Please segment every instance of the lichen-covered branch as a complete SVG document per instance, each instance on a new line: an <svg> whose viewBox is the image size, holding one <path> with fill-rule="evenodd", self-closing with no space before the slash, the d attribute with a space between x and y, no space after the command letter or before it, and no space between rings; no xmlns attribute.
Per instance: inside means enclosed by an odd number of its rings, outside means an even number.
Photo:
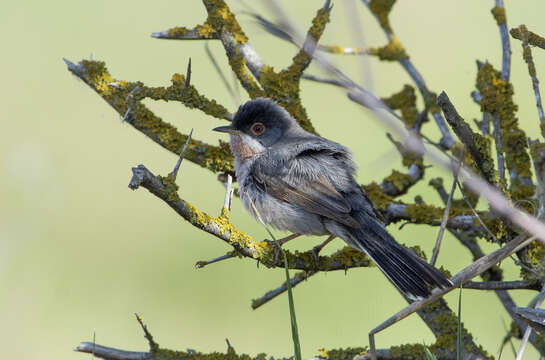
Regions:
<svg viewBox="0 0 545 360"><path fill-rule="evenodd" d="M204 40L219 39L217 32L206 22L203 24L197 26L191 29L184 27L175 27L165 30L157 32L152 32L151 37L160 39L179 40Z"/></svg>
<svg viewBox="0 0 545 360"><path fill-rule="evenodd" d="M531 179L531 167L530 158L527 151L527 144L525 132L519 128L516 116L517 106L513 100L513 88L511 83L502 80L500 73L487 63L480 68L477 78L477 88L483 96L481 103L481 110L498 117L501 133L502 149L505 154L506 165L510 175L511 183L510 189L511 197L514 201L528 201L534 194L535 188ZM526 210L531 212L530 207L521 204Z"/></svg>
<svg viewBox="0 0 545 360"><path fill-rule="evenodd" d="M490 155L490 145L485 137L472 131L470 127L458 113L445 92L443 90L438 98L438 104L442 109L445 115L447 121L458 137L465 145L474 161L474 163L479 171L486 180L491 183L494 181L494 163Z"/></svg>
<svg viewBox="0 0 545 360"><path fill-rule="evenodd" d="M136 98L138 94L132 94L133 90L138 87L146 89L141 83L133 83L114 79L107 70L104 62L84 60L77 64L65 60L70 71L94 90L123 117L131 125L167 150L179 155L187 139L187 135L179 133L177 129L157 116ZM233 172L233 159L227 142L220 141L218 146L210 145L193 139L189 145L185 158L190 161L214 172ZM199 96L191 85L187 91L195 97L184 97L186 103L207 113L222 118L226 118L228 113L226 109L212 100ZM183 86L184 80L183 74L173 78L177 83L172 86ZM164 89L164 93L168 93L168 90Z"/></svg>
<svg viewBox="0 0 545 360"><path fill-rule="evenodd" d="M364 3L369 9L379 23L385 34L389 42L385 48L377 49L377 54L381 60L397 60L414 81L421 93L427 110L430 111L442 135L440 143L444 148L449 149L454 145L455 141L451 134L439 109L436 104L436 94L430 91L427 87L423 78L410 59L399 40L395 35L389 21L389 15L395 1L389 0L365 0Z"/></svg>
<svg viewBox="0 0 545 360"><path fill-rule="evenodd" d="M283 262L276 261L274 247L267 241L254 241L252 237L236 228L229 220L229 210L223 208L220 216L216 217L211 216L200 210L190 203L180 198L177 192L178 188L170 176L163 177L153 175L145 166L141 165L133 169L133 176L128 187L135 189L141 186L147 189L162 200L182 217L194 226L222 240L234 248L238 254L258 261L269 267L284 267ZM288 268L293 269L311 271L324 271L345 270L350 268L374 266L371 260L362 252L349 247L345 247L330 256L319 256L317 262L311 250L303 253L297 251L294 253L286 251L288 258Z"/></svg>
<svg viewBox="0 0 545 360"><path fill-rule="evenodd" d="M491 11L500 31L500 36L502 47L502 80L509 81L510 74L511 56L511 52L509 36L507 25L506 13L504 7L503 0L495 0L495 5Z"/></svg>
<svg viewBox="0 0 545 360"><path fill-rule="evenodd" d="M545 38L533 32L529 31L528 32L528 41L529 45L540 47L540 48L545 49ZM510 30L510 32L511 36L516 39L521 40L523 39L523 33L519 30L521 29L514 28Z"/></svg>
<svg viewBox="0 0 545 360"><path fill-rule="evenodd" d="M534 64L531 48L529 44L530 33L525 25L520 25L517 30L522 36L523 59L524 59L528 66L528 70L531 80L537 107L539 120L540 122L542 135L545 134L545 126L544 122L545 118L543 109L539 87L539 81L537 77L535 63Z"/></svg>

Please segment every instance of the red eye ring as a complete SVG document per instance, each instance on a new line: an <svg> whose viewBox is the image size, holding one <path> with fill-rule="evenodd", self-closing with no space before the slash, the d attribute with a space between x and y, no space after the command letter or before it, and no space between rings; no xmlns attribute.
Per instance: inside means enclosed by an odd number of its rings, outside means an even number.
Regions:
<svg viewBox="0 0 545 360"><path fill-rule="evenodd" d="M252 125L250 130L251 130L252 133L257 136L262 135L265 130L265 126L264 124L260 122L257 122Z"/></svg>

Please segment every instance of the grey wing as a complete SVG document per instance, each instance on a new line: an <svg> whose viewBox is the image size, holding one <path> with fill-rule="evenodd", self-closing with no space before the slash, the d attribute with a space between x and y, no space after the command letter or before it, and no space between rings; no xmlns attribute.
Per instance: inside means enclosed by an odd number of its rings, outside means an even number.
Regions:
<svg viewBox="0 0 545 360"><path fill-rule="evenodd" d="M270 169L270 167L258 165L252 175L263 191L273 197L285 202L296 205L309 212L315 214L331 219L353 228L359 228L360 224L350 215L352 208L348 202L338 190L328 181L326 176L322 176L316 171L320 166L319 159L310 159L306 158L304 167L308 167L309 171L299 171L294 175L293 165L297 166L297 159L292 159L292 166L288 167L276 167L276 172L264 171L264 167Z"/></svg>

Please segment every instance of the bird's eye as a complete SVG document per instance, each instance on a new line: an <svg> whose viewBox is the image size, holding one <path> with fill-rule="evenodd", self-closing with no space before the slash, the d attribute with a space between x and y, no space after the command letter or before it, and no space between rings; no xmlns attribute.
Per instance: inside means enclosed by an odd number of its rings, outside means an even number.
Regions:
<svg viewBox="0 0 545 360"><path fill-rule="evenodd" d="M262 134L265 130L265 127L263 123L259 122L255 123L251 126L251 131L254 135L258 136Z"/></svg>

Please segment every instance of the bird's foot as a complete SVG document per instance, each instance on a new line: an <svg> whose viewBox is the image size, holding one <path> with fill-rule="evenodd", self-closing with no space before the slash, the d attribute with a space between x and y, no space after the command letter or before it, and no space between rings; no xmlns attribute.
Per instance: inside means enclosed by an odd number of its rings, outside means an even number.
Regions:
<svg viewBox="0 0 545 360"><path fill-rule="evenodd" d="M319 263L319 254L322 249L335 238L335 235L330 235L328 238L318 245L313 247L311 250L312 253L317 266Z"/></svg>
<svg viewBox="0 0 545 360"><path fill-rule="evenodd" d="M282 249L281 250L281 245L280 241L271 240L265 239L264 241L270 244L274 249L274 254L272 266L277 266L279 263L279 256Z"/></svg>

